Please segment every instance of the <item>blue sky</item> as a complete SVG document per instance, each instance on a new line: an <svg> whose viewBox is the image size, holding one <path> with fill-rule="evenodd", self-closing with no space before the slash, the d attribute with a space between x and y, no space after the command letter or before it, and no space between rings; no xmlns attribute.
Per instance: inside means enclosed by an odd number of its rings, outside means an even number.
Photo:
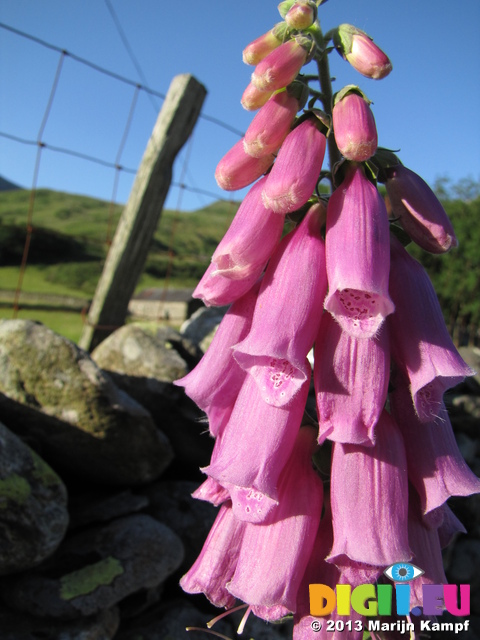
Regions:
<svg viewBox="0 0 480 640"><path fill-rule="evenodd" d="M455 182L464 177L480 179L480 75L478 64L480 57L480 1L462 0L456 3L445 0L331 0L319 9L323 31L347 21L367 31L390 56L394 70L384 81L367 80L353 71L334 51L330 57L335 91L350 83L358 84L372 101L381 145L400 151L402 161L432 184L437 177L447 175ZM254 115L243 110L239 101L253 69L242 63L241 52L245 45L280 21L276 0L186 0L174 2L165 0L110 0L149 87L166 94L172 78L179 73L191 73L209 90L202 112L244 132ZM43 135L44 142L114 162L117 154L133 96L134 89L86 67L68 57L64 61L53 105ZM142 82L118 32L105 0L0 0L0 21L44 40L130 79ZM34 141L37 137L59 60L59 54L0 28L0 132ZM187 210L200 208L218 197L240 198L244 192L226 193L217 188L214 178L215 166L223 155L238 139L237 135L202 118L174 167L174 181L212 193L211 197L172 187L166 206ZM44 149L38 175L38 186L111 199L114 182L114 170ZM150 99L143 91L138 98L131 127L120 161L124 167L137 168L162 101ZM32 185L36 148L0 137L0 175L28 188ZM123 171L118 184L117 201L126 202L134 176Z"/></svg>

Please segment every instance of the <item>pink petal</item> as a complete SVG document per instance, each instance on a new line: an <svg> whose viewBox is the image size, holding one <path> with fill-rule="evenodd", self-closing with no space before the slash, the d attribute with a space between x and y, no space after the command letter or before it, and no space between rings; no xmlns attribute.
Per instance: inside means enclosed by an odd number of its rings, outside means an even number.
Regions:
<svg viewBox="0 0 480 640"><path fill-rule="evenodd" d="M222 506L200 554L193 566L180 580L181 587L188 593L204 593L209 600L217 607L232 607L236 599L226 590L226 585L234 574L245 529L245 524L235 519L229 505Z"/></svg>
<svg viewBox="0 0 480 640"><path fill-rule="evenodd" d="M258 63L252 76L251 81L258 89L265 91L274 91L285 87L293 81L306 61L308 53L305 48L292 39L285 42L273 50Z"/></svg>
<svg viewBox="0 0 480 640"><path fill-rule="evenodd" d="M443 394L449 388L454 386L473 373L461 357L450 338L435 291L423 267L412 257L406 251L398 240L392 236L391 252L392 264L390 278L390 292L396 307L396 312L389 317L392 358L400 369L409 379L411 392L417 413L422 422L430 421L436 417L441 409Z"/></svg>
<svg viewBox="0 0 480 640"><path fill-rule="evenodd" d="M268 404L263 400L257 385L251 376L247 375L233 410L231 418L223 432L216 442L210 466L202 470L226 488L231 494L234 513L240 519L255 522L263 521L271 510L278 502L278 480L281 472L292 452L303 416L309 387L308 379L288 407L276 407Z"/></svg>
<svg viewBox="0 0 480 640"><path fill-rule="evenodd" d="M297 210L307 202L314 192L322 167L326 146L326 136L318 129L316 117L312 117L302 122L289 133L281 147L272 169L268 175L263 194L264 205L278 213L284 214Z"/></svg>
<svg viewBox="0 0 480 640"><path fill-rule="evenodd" d="M331 493L334 542L328 561L342 566L350 564L349 560L382 568L397 562L408 561L411 557L407 536L408 485L405 453L401 435L390 415L385 410L379 421L375 446L371 448L354 445L334 443L333 447L331 481Z"/></svg>
<svg viewBox="0 0 480 640"><path fill-rule="evenodd" d="M316 435L315 431L307 426L299 430L294 450L282 473L279 484L279 504L263 524L247 524L234 576L228 586L231 594L252 605L271 607L280 606L295 612L297 592L313 548L319 523L323 500L323 484L311 466L311 456L315 447Z"/></svg>
<svg viewBox="0 0 480 640"><path fill-rule="evenodd" d="M260 290L250 332L246 338L235 347L234 356L238 363L255 378L261 390L263 401L281 407L288 403L309 376L310 368L306 357L312 346L320 324L322 303L326 290L326 281L324 267L324 246L320 231L322 205L313 205L300 225L283 239L268 265Z"/></svg>
<svg viewBox="0 0 480 640"><path fill-rule="evenodd" d="M244 138L244 148L246 153L255 157L260 157L269 153L275 153L281 145L289 132L296 114L300 107L298 100L286 90L273 95L265 104L254 118L246 131Z"/></svg>
<svg viewBox="0 0 480 640"><path fill-rule="evenodd" d="M385 317L393 312L394 306L388 294L388 281L390 265L389 232L388 217L384 202L377 190L365 176L361 165L352 164L348 167L345 179L332 195L327 208L326 253L327 274L329 290L325 303L325 309L330 312L345 331L355 337L363 338L375 336Z"/></svg>
<svg viewBox="0 0 480 640"><path fill-rule="evenodd" d="M458 244L453 227L443 207L437 197L423 179L412 171L400 164L387 170L387 178L385 185L394 216L399 218L402 225L413 241L425 250L434 253L442 253L447 251Z"/></svg>
<svg viewBox="0 0 480 640"><path fill-rule="evenodd" d="M201 299L206 306L226 306L236 301L248 292L254 285L261 274L260 268L258 273L252 273L241 279L234 279L226 277L217 272L217 264L211 263L194 291L191 297Z"/></svg>
<svg viewBox="0 0 480 640"><path fill-rule="evenodd" d="M443 505L450 496L468 496L475 493L480 493L480 481L470 469L464 460L458 448L447 412L443 404L440 408L438 418L428 423L421 423L416 415L408 388L397 384L394 392L390 394L391 410L403 435L407 458L409 479L415 487L420 497L422 510L425 515Z"/></svg>
<svg viewBox="0 0 480 640"><path fill-rule="evenodd" d="M390 371L390 359L387 328L383 325L376 338L356 338L345 332L329 313L324 313L314 351L314 377L319 423L319 445L327 438L333 441L352 444L363 444L369 446L375 443L374 430L386 401Z"/></svg>
<svg viewBox="0 0 480 640"><path fill-rule="evenodd" d="M266 172L273 163L274 157L271 153L260 158L255 158L247 154L244 149L243 138L228 151L218 164L215 173L216 180L220 188L229 191L241 189L251 184Z"/></svg>
<svg viewBox="0 0 480 640"><path fill-rule="evenodd" d="M258 278L279 241L283 230L284 218L265 208L262 201L261 194L267 178L265 177L255 183L252 187L240 206L228 230L212 256L212 262L217 266L212 275L218 274L235 280L247 278L254 274Z"/></svg>
<svg viewBox="0 0 480 640"><path fill-rule="evenodd" d="M222 320L209 348L197 366L187 375L174 383L178 386L183 386L187 395L207 414L211 434L216 437L228 420L234 403L245 377L245 372L239 367L232 354L232 346L247 335L250 328L259 287L259 283L246 294L232 305Z"/></svg>

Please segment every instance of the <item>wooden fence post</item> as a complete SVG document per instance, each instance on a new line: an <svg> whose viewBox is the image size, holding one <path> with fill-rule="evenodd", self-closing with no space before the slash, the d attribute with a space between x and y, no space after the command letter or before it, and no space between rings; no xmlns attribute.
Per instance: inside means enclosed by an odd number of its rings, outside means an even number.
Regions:
<svg viewBox="0 0 480 640"><path fill-rule="evenodd" d="M184 74L175 77L172 81L135 178L129 198L120 218L88 315L79 343L83 349L90 351L125 321L129 302L144 267L151 240L156 229L171 182L173 161L192 131L199 115L207 91L192 75Z"/></svg>

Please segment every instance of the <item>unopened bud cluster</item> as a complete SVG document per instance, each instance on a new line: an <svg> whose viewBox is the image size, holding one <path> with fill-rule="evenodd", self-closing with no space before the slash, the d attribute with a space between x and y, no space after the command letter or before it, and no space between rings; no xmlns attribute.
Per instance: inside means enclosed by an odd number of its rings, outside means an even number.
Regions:
<svg viewBox="0 0 480 640"><path fill-rule="evenodd" d="M308 596L310 583L357 585L381 580L388 565L410 561L425 571L414 583L411 606L421 606L421 585L446 582L441 559L441 545L464 528L447 506L447 498L480 492L480 483L465 463L457 447L442 397L445 391L473 373L459 355L447 331L436 295L425 271L407 252L396 235L408 236L426 250L439 254L456 245L455 234L442 206L426 183L379 143L370 101L358 86L348 85L318 107L319 91L312 91L300 71L312 59L322 66L329 51L318 22L317 4L308 0L286 0L278 7L284 21L246 47L243 60L256 66L241 103L248 109L259 109L243 137L217 165L216 180L228 191L251 186L193 295L208 305L231 305L200 364L178 383L206 414L215 443L210 464L202 470L207 478L193 496L219 506L219 513L198 559L180 583L188 593L204 593L215 606L231 608L239 598L251 613L273 622L293 613L295 640L330 639L324 618L313 628ZM389 59L362 30L344 24L330 32L335 48L366 78L381 79L392 70ZM330 453L330 485L325 485L312 463ZM316 421L305 413L311 380L315 389ZM336 152L335 166L323 167L328 146ZM333 193L324 196L319 183L328 174ZM385 183L391 213L376 186ZM362 640L362 628L344 637Z"/></svg>

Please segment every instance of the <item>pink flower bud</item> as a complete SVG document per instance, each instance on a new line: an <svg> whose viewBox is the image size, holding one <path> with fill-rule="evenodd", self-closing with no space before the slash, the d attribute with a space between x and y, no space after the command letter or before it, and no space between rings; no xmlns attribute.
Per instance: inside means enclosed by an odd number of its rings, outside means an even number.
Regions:
<svg viewBox="0 0 480 640"><path fill-rule="evenodd" d="M388 75L392 69L392 65L388 57L373 41L366 33L357 28L352 25L346 24L342 24L338 28L334 35L334 43L337 50L358 72L367 77L374 79L381 79Z"/></svg>
<svg viewBox="0 0 480 640"><path fill-rule="evenodd" d="M345 331L354 337L365 338L374 336L380 327L385 317L393 312L394 306L388 292L388 283L390 264L390 249L388 216L384 202L374 185L366 178L361 165L349 165L346 176L340 187L335 190L330 198L327 209L326 248L327 273L329 292L325 302L325 309L330 312Z"/></svg>
<svg viewBox="0 0 480 640"><path fill-rule="evenodd" d="M263 91L257 88L254 84L250 82L243 93L241 100L241 103L244 109L248 111L253 111L258 109L262 107L269 99L273 93L272 91Z"/></svg>
<svg viewBox="0 0 480 640"><path fill-rule="evenodd" d="M306 29L312 25L315 21L317 16L317 8L316 3L311 0L297 0L289 10L285 16L285 21L289 28L299 30Z"/></svg>
<svg viewBox="0 0 480 640"><path fill-rule="evenodd" d="M402 226L415 243L425 250L434 253L442 253L447 251L458 244L453 227L443 207L434 193L421 177L402 165L399 164L386 170L387 177L385 184L394 216L399 218Z"/></svg>
<svg viewBox="0 0 480 640"><path fill-rule="evenodd" d="M246 153L254 157L260 157L277 151L283 142L289 132L296 114L300 107L298 100L286 90L273 95L260 110L252 121L245 134L244 141L244 149Z"/></svg>
<svg viewBox="0 0 480 640"><path fill-rule="evenodd" d="M347 93L340 92L333 108L332 119L335 138L338 148L344 157L350 160L360 162L368 160L375 152L377 147L377 132L374 117L368 102L363 95L358 95L355 88Z"/></svg>
<svg viewBox="0 0 480 640"><path fill-rule="evenodd" d="M248 44L243 51L243 62L250 65L256 65L264 58L282 44L286 26L280 23L269 31Z"/></svg>
<svg viewBox="0 0 480 640"><path fill-rule="evenodd" d="M310 46L310 41L305 38L305 45L299 38L290 40L282 44L263 59L256 67L251 79L252 83L259 89L264 91L267 90L274 91L283 88L293 81L307 60Z"/></svg>
<svg viewBox="0 0 480 640"><path fill-rule="evenodd" d="M228 151L218 164L215 173L215 177L219 187L225 190L230 191L241 189L247 186L256 180L267 171L269 167L273 164L274 158L272 154L266 155L260 158L255 158L245 153L243 138Z"/></svg>
<svg viewBox="0 0 480 640"><path fill-rule="evenodd" d="M312 195L320 175L326 147L326 136L319 130L316 118L308 118L290 132L281 147L274 165L267 177L263 194L263 199L265 206L278 213L285 214L294 211L304 205Z"/></svg>

